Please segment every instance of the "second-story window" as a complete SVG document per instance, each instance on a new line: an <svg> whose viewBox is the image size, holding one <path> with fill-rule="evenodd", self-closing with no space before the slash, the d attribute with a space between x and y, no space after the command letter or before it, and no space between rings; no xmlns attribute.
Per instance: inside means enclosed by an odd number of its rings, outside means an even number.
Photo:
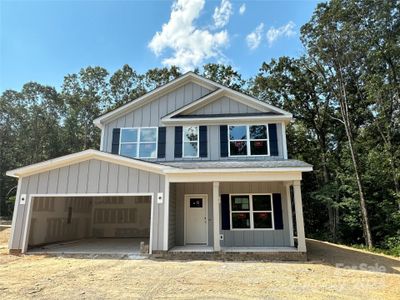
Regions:
<svg viewBox="0 0 400 300"><path fill-rule="evenodd" d="M199 155L199 132L198 134L199 129L198 126L191 126L189 127L183 127L183 157L198 157Z"/></svg>
<svg viewBox="0 0 400 300"><path fill-rule="evenodd" d="M142 128L121 128L120 147L120 155L127 156L135 158L156 158L157 152L157 136L158 132L156 127L144 127Z"/></svg>
<svg viewBox="0 0 400 300"><path fill-rule="evenodd" d="M257 156L261 155L268 156L269 154L268 131L268 125L236 125L234 126L229 126L229 156Z"/></svg>

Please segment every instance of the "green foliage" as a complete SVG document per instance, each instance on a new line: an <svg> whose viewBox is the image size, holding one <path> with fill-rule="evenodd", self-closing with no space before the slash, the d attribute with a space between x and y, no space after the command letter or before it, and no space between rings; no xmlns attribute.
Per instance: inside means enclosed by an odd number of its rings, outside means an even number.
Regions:
<svg viewBox="0 0 400 300"><path fill-rule="evenodd" d="M341 243L359 245L365 243L360 205L360 183L363 191L375 251L383 251L389 254L400 255L400 28L398 1L333 0L327 3L319 4L309 22L303 26L301 37L307 52L299 58L281 57L262 64L258 73L247 81L230 65L208 64L196 73L233 89L244 92L293 113L296 122L287 127L288 150L290 158L301 159L314 165L314 172L304 174L302 185L306 232L308 236ZM4 175L6 171L14 168L89 148L98 148L100 139L99 132L92 122L95 117L136 99L145 93L178 77L182 72L176 67L150 69L142 75L127 64L112 74L100 67L89 67L81 69L78 73L65 76L61 91L38 83L30 82L24 85L21 91L6 90L0 97L0 214L12 214L15 180ZM360 177L358 181L355 175L356 169Z"/></svg>

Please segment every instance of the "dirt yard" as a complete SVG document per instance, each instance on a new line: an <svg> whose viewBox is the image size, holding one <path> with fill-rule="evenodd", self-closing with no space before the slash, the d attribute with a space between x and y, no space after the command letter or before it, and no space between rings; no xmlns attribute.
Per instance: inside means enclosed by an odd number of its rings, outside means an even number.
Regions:
<svg viewBox="0 0 400 300"><path fill-rule="evenodd" d="M7 256L7 243L9 228L0 232L0 299L46 298L69 299L80 298L89 299L162 298L241 299L256 298L279 299L285 298L308 299L319 299L323 298L342 299L366 298L373 299L400 299L400 260L386 256L378 255L318 241L308 241L309 255L310 261L306 263L232 262L196 261L185 262L148 260L87 259L37 256ZM344 269L342 266L373 267L374 271ZM334 267L339 263L342 268Z"/></svg>

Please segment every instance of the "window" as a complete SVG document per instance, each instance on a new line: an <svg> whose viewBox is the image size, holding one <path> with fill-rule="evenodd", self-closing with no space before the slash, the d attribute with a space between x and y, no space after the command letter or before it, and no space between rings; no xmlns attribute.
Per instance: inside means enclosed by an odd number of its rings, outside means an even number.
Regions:
<svg viewBox="0 0 400 300"><path fill-rule="evenodd" d="M198 126L192 126L190 127L183 127L183 157L198 157L199 151L199 141Z"/></svg>
<svg viewBox="0 0 400 300"><path fill-rule="evenodd" d="M229 156L256 156L260 155L267 156L269 155L268 128L268 125L240 125L238 126L229 126Z"/></svg>
<svg viewBox="0 0 400 300"><path fill-rule="evenodd" d="M251 194L249 195L231 195L230 198L231 224L231 229L274 229L273 219L272 194Z"/></svg>
<svg viewBox="0 0 400 300"><path fill-rule="evenodd" d="M157 144L158 132L157 128L152 127L147 128L121 128L120 147L120 155L136 158L156 158L157 148Z"/></svg>

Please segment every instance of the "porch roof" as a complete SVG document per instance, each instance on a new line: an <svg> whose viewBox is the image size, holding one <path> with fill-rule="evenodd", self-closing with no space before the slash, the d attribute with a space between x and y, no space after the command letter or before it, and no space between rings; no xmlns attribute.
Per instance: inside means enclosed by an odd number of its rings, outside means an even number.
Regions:
<svg viewBox="0 0 400 300"><path fill-rule="evenodd" d="M194 169L247 169L251 168L260 169L273 169L298 168L302 171L312 171L312 165L299 160L290 159L288 160L231 160L209 161L181 161L157 162L165 166L181 169L187 170Z"/></svg>

